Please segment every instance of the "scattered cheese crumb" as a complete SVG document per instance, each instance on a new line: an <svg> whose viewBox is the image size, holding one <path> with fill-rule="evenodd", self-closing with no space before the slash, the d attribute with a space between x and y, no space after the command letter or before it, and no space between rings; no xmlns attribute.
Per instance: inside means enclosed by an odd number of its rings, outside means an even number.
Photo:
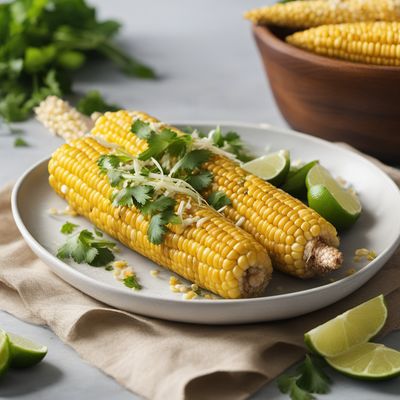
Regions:
<svg viewBox="0 0 400 400"><path fill-rule="evenodd" d="M350 276L357 272L355 268L351 268L346 271L346 276Z"/></svg>
<svg viewBox="0 0 400 400"><path fill-rule="evenodd" d="M160 273L160 271L158 270L151 270L150 273L150 275L154 277L158 277Z"/></svg>
<svg viewBox="0 0 400 400"><path fill-rule="evenodd" d="M68 190L68 187L64 184L63 184L60 189L61 193L66 194L67 194Z"/></svg>
<svg viewBox="0 0 400 400"><path fill-rule="evenodd" d="M188 292L183 295L183 299L187 300L191 300L197 298L198 296L194 291L190 291Z"/></svg>
<svg viewBox="0 0 400 400"><path fill-rule="evenodd" d="M174 276L171 276L169 282L170 286L174 286L181 283L181 281Z"/></svg>
<svg viewBox="0 0 400 400"><path fill-rule="evenodd" d="M119 261L114 261L112 264L115 269L122 269L126 267L128 266L126 265L128 265L126 261L122 260L117 260Z"/></svg>
<svg viewBox="0 0 400 400"><path fill-rule="evenodd" d="M237 221L235 225L239 227L241 227L245 221L246 220L244 216L240 217L238 221Z"/></svg>

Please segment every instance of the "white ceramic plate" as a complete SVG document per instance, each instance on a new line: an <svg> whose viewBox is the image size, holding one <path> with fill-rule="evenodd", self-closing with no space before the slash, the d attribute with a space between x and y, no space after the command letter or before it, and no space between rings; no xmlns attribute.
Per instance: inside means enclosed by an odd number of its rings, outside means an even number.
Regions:
<svg viewBox="0 0 400 400"><path fill-rule="evenodd" d="M60 232L61 224L67 220L73 221L84 227L92 226L82 217L53 217L47 212L52 206L62 210L67 205L50 188L47 181L47 159L30 168L20 179L13 190L12 203L14 218L24 238L35 253L60 277L83 292L103 302L118 308L149 316L178 321L211 324L246 323L282 319L308 313L338 301L354 291L379 271L400 242L400 191L391 179L367 160L345 149L313 137L287 130L258 125L226 123L222 124L224 131L233 130L238 131L256 153L263 154L267 145L270 150L289 149L293 160L299 158L306 161L318 159L335 175L343 177L353 184L360 197L364 210L359 220L351 230L342 236L341 248L344 253L344 264L342 268L328 277L303 281L275 272L265 296L260 298L235 300L182 300L182 294L170 292L168 280L171 274L145 258L122 246L122 258L127 260L134 268L144 288L140 291L132 291L114 279L112 273L99 268L59 260L53 255L66 238ZM367 265L353 262L354 250L363 247L374 249L379 256ZM191 126L206 131L215 127L216 123L202 123L189 122L174 125ZM149 273L153 268L161 271L159 278L154 278ZM352 267L358 271L351 276L346 272Z"/></svg>

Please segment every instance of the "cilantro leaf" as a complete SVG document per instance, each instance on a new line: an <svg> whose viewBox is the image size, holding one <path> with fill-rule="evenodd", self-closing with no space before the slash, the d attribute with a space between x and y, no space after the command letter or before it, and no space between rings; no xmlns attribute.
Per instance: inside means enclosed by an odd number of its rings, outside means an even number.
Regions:
<svg viewBox="0 0 400 400"><path fill-rule="evenodd" d="M240 161L245 162L252 160L254 157L248 150L237 132L230 131L224 134L219 126L213 132L212 139L215 146L222 148L226 151L231 153L235 155Z"/></svg>
<svg viewBox="0 0 400 400"><path fill-rule="evenodd" d="M227 197L225 193L221 191L216 191L218 192L212 192L209 196L207 200L207 201L211 206L217 210L227 205L230 205L231 203L230 199Z"/></svg>
<svg viewBox="0 0 400 400"><path fill-rule="evenodd" d="M145 204L142 209L142 213L145 215L155 215L153 214L164 212L164 211L174 209L176 202L173 198L162 195L163 196L161 196L155 200L150 202L150 201Z"/></svg>
<svg viewBox="0 0 400 400"><path fill-rule="evenodd" d="M91 262L88 262L91 266L98 267L104 266L108 264L113 261L115 257L113 253L109 248L103 247L94 247L98 250L96 255ZM96 246L95 244L92 245Z"/></svg>
<svg viewBox="0 0 400 400"><path fill-rule="evenodd" d="M87 230L82 230L79 234L68 238L66 242L58 251L57 256L61 259L72 258L75 262L80 263L91 263L98 253L98 250L90 245L90 240L93 239L93 235Z"/></svg>
<svg viewBox="0 0 400 400"><path fill-rule="evenodd" d="M166 225L171 222L172 223L178 223L175 217L178 217L170 209L161 213L153 215L150 220L147 234L150 242L154 244L161 244L164 238L167 231Z"/></svg>
<svg viewBox="0 0 400 400"><path fill-rule="evenodd" d="M213 174L212 173L208 171L203 170L198 173L194 175L191 175L186 178L186 182L188 182L195 190L199 192L207 188L211 183L213 178Z"/></svg>
<svg viewBox="0 0 400 400"><path fill-rule="evenodd" d="M158 134L151 134L147 140L148 144L148 149L141 153L138 158L144 161L149 159L153 157L156 158L164 152L174 141L177 137L176 133L169 129L164 129Z"/></svg>
<svg viewBox="0 0 400 400"><path fill-rule="evenodd" d="M329 392L329 386L331 382L330 378L326 375L322 369L313 364L313 362L310 356L306 355L305 361L299 368L299 373L301 373L301 377L296 381L299 387L312 393L324 394Z"/></svg>
<svg viewBox="0 0 400 400"><path fill-rule="evenodd" d="M60 230L61 233L66 234L70 234L79 226L77 225L67 221L62 226Z"/></svg>
<svg viewBox="0 0 400 400"><path fill-rule="evenodd" d="M107 171L117 169L121 163L125 163L133 161L132 160L132 158L128 156L121 154L107 154L100 156L97 162L101 172L106 173Z"/></svg>
<svg viewBox="0 0 400 400"><path fill-rule="evenodd" d="M278 387L281 392L285 394L289 394L290 398L293 400L312 400L316 398L309 393L298 386L297 383L298 376L293 376L291 377L286 375L282 375L277 381Z"/></svg>
<svg viewBox="0 0 400 400"><path fill-rule="evenodd" d="M25 120L28 116L29 112L23 107L26 96L24 93L20 93L13 91L5 95L0 101L0 114L5 120L9 122L13 121L16 122Z"/></svg>
<svg viewBox="0 0 400 400"><path fill-rule="evenodd" d="M187 153L180 161L178 172L180 170L186 170L191 171L199 167L205 162L209 160L211 156L211 152L209 150L203 149L199 149L197 150L193 150Z"/></svg>
<svg viewBox="0 0 400 400"><path fill-rule="evenodd" d="M64 245L59 248L56 256L61 259L72 259L78 263L85 263L97 267L107 265L116 258L111 250L115 247L115 243L110 241L96 239L92 232L85 229L74 235L68 237Z"/></svg>
<svg viewBox="0 0 400 400"><path fill-rule="evenodd" d="M128 288L132 288L136 290L141 290L142 288L142 287L138 281L136 275L132 275L127 277L123 280L124 285L128 287Z"/></svg>
<svg viewBox="0 0 400 400"><path fill-rule="evenodd" d="M109 180L111 186L114 187L118 186L119 184L122 180L122 172L114 170L110 170L107 172L107 176Z"/></svg>
<svg viewBox="0 0 400 400"><path fill-rule="evenodd" d="M126 206L130 207L134 205L136 206L140 205L144 205L151 197L151 193L153 192L153 188L151 186L144 185L138 186L123 188L117 193L113 200L113 206Z"/></svg>
<svg viewBox="0 0 400 400"><path fill-rule="evenodd" d="M149 123L144 122L138 119L136 120L135 120L131 127L131 132L138 136L141 139L145 139L145 140L149 139L152 133L152 130Z"/></svg>
<svg viewBox="0 0 400 400"><path fill-rule="evenodd" d="M77 105L77 109L82 113L88 116L95 112L104 113L108 111L118 111L121 107L117 105L113 104L109 104L105 102L99 91L93 90L87 93L84 97L80 99Z"/></svg>
<svg viewBox="0 0 400 400"><path fill-rule="evenodd" d="M23 138L19 137L15 139L14 143L14 147L29 147L29 145Z"/></svg>

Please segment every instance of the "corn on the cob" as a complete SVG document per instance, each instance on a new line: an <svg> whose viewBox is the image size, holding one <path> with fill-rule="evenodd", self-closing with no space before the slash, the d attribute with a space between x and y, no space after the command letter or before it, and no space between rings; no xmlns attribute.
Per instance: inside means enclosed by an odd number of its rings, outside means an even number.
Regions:
<svg viewBox="0 0 400 400"><path fill-rule="evenodd" d="M354 23L322 26L295 33L286 38L287 42L300 48L322 55L356 62L379 65L392 66L400 66L400 22L364 22L362 23Z"/></svg>
<svg viewBox="0 0 400 400"><path fill-rule="evenodd" d="M341 254L337 249L339 241L334 227L313 210L307 207L300 201L259 178L246 172L236 162L224 157L216 155L208 162L202 166L213 174L212 190L225 192L232 202L231 206L226 207L224 212L227 217L234 222L245 219L241 227L255 237L268 251L273 261L273 265L280 270L298 277L307 278L338 268L343 260ZM131 132L132 121L136 118L152 123L155 128L160 126L159 121L145 113L122 111L107 113L96 121L92 134L102 137L109 142L117 144L133 155L137 155L147 148L147 142L139 138ZM183 134L178 129L169 127L179 134Z"/></svg>
<svg viewBox="0 0 400 400"><path fill-rule="evenodd" d="M83 115L65 101L55 96L49 96L39 104L39 106L34 109L36 116L36 118L54 134L62 137L67 142L80 137L85 133L90 131L93 126L93 121L89 118Z"/></svg>
<svg viewBox="0 0 400 400"><path fill-rule="evenodd" d="M264 248L252 237L206 205L192 204L189 212L194 217L204 218L200 227L194 224L184 228L180 226L171 226L161 246L150 243L146 234L149 222L135 207L114 207L110 200L113 190L106 176L99 174L98 160L101 155L109 153L110 149L91 137L85 137L63 145L54 153L49 163L50 184L58 194L62 197L81 215L85 216L98 227L127 246L161 265L166 267L200 286L226 298L250 297L262 294L270 278L272 269L270 260Z"/></svg>
<svg viewBox="0 0 400 400"><path fill-rule="evenodd" d="M302 28L314 27L322 25L352 22L375 21L400 21L400 0L357 0L339 1L335 0L323 1L317 0L315 1L295 1L283 4L277 4L267 7L251 10L246 13L244 17L256 24L261 24L274 25L297 29Z"/></svg>

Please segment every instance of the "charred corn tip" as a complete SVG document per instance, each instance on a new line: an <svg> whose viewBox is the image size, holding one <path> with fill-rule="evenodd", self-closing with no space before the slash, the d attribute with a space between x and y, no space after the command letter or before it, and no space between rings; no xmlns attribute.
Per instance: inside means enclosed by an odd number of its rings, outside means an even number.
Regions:
<svg viewBox="0 0 400 400"><path fill-rule="evenodd" d="M99 157L103 154L107 154L110 150L92 137L85 137L63 145L54 153L49 163L50 184L60 196L66 199L71 206L102 230L144 256L202 287L226 298L250 297L262 294L269 281L272 270L270 259L261 245L247 233L241 230L208 206L192 204L191 212L200 218L209 217L207 223L198 228L195 224L178 233L170 231L160 246L149 242L147 235L149 220L133 207L113 207L110 200L113 189L110 185L106 176L99 174L97 163ZM125 262L118 261L114 264L116 276L125 276ZM171 278L170 283L177 284L177 280ZM67 191L61 190L64 185L68 187ZM119 275L117 271L123 271Z"/></svg>
<svg viewBox="0 0 400 400"><path fill-rule="evenodd" d="M379 65L392 66L400 66L400 22L361 22L359 23L352 23L322 26L295 33L286 38L287 42L295 46L320 55L356 62Z"/></svg>
<svg viewBox="0 0 400 400"><path fill-rule="evenodd" d="M400 20L400 0L395 0L319 0L314 1L295 1L282 4L275 4L271 6L252 10L245 13L245 17L256 24L276 25L291 28L306 28L329 24L334 24L350 22L375 21L396 21Z"/></svg>

